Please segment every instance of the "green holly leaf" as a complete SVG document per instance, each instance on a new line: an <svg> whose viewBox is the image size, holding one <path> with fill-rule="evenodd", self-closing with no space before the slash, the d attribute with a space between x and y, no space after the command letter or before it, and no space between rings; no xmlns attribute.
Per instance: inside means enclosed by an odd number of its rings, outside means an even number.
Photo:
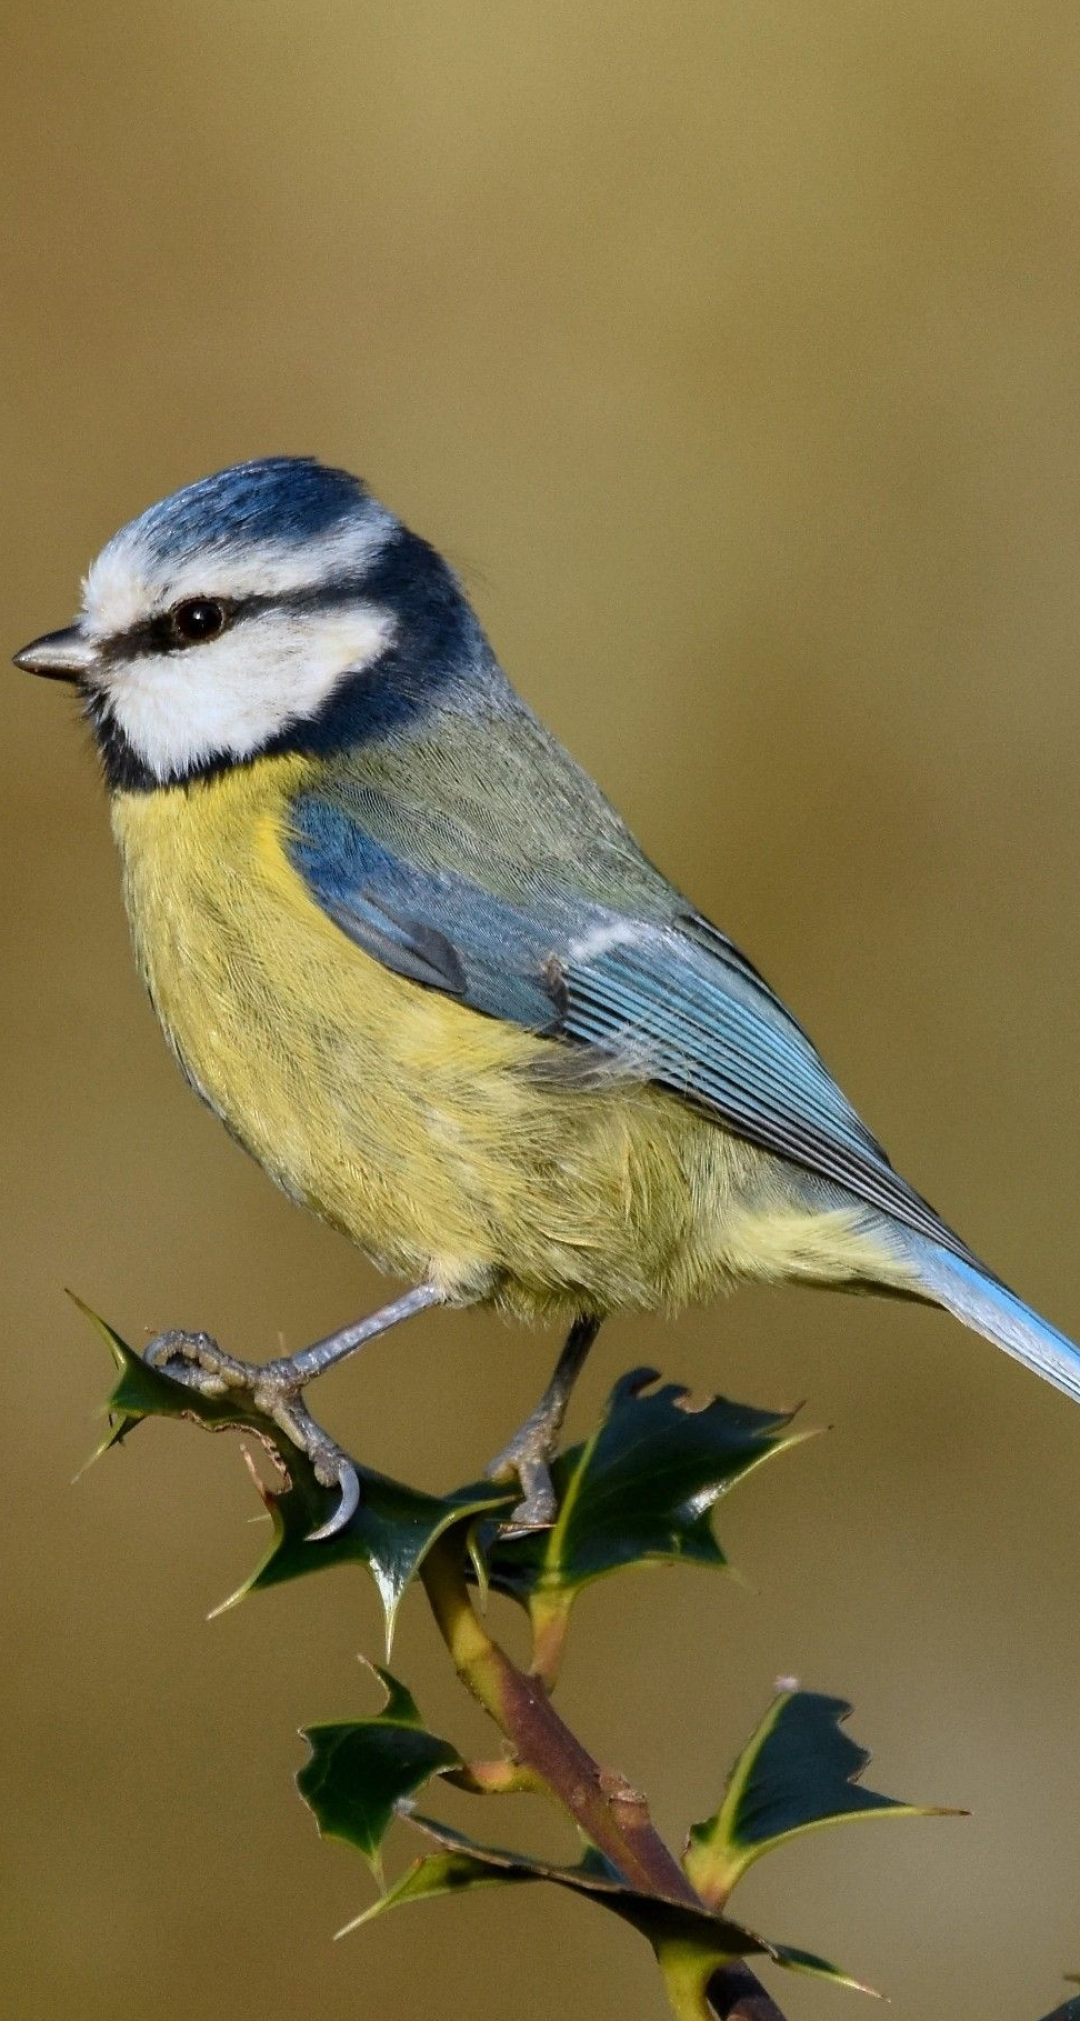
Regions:
<svg viewBox="0 0 1080 2021"><path fill-rule="evenodd" d="M760 1411L716 1397L700 1408L688 1404L686 1389L671 1383L655 1389L656 1371L641 1368L623 1377L612 1392L596 1434L557 1458L551 1470L560 1508L552 1530L489 1539L490 1584L528 1607L539 1644L559 1636L578 1593L593 1580L630 1566L673 1562L721 1569L727 1561L712 1529L713 1509L721 1496L766 1458L803 1436L786 1433L792 1414Z"/></svg>
<svg viewBox="0 0 1080 2021"><path fill-rule="evenodd" d="M637 1929L652 1946L668 1983L684 1991L693 1987L700 1997L716 1971L736 1960L760 1954L789 1970L821 1976L861 1991L872 1991L824 1960L800 1949L775 1943L708 1910L632 1888L614 1866L594 1847L589 1846L573 1867L482 1844L428 1817L409 1814L407 1820L435 1842L441 1850L414 1863L390 1889L339 1934L354 1930L394 1907L494 1885L545 1881L591 1899Z"/></svg>
<svg viewBox="0 0 1080 2021"><path fill-rule="evenodd" d="M683 1865L696 1891L712 1906L722 1907L748 1866L776 1846L807 1831L857 1818L962 1814L902 1802L861 1787L858 1780L871 1757L841 1730L852 1709L844 1700L790 1688L777 1696L733 1767L722 1806L712 1817L692 1827Z"/></svg>
<svg viewBox="0 0 1080 2021"><path fill-rule="evenodd" d="M113 1328L74 1293L68 1292L74 1304L103 1338L118 1369L117 1381L104 1406L110 1426L87 1465L124 1441L141 1421L150 1417L188 1418L208 1429L251 1429L268 1448L276 1451L282 1436L277 1427L254 1411L242 1409L238 1396L205 1397L146 1362L122 1340Z"/></svg>
<svg viewBox="0 0 1080 2021"><path fill-rule="evenodd" d="M480 1888L535 1881L539 1876L522 1863L520 1869L495 1867L465 1852L447 1852L419 1858L367 1909L338 1932L337 1936L345 1936L390 1908L452 1894L472 1892Z"/></svg>
<svg viewBox="0 0 1080 2021"><path fill-rule="evenodd" d="M440 1821L403 1808L405 1820L443 1850L418 1861L373 1904L338 1933L342 1935L369 1922L389 1908L430 1896L484 1885L545 1880L584 1893L602 1895L606 1898L633 1894L616 1867L596 1848L587 1844L581 1860L571 1866L484 1844ZM658 1898L657 1907L667 1905Z"/></svg>
<svg viewBox="0 0 1080 2021"><path fill-rule="evenodd" d="M512 1505L517 1490L482 1480L439 1498L411 1488L357 1464L362 1501L347 1524L332 1537L312 1541L312 1535L337 1507L337 1490L320 1485L310 1464L274 1422L256 1411L242 1391L209 1398L149 1365L79 1299L74 1300L104 1338L117 1365L118 1378L106 1405L111 1425L94 1458L126 1439L138 1424L150 1417L186 1418L209 1430L233 1429L250 1432L272 1456L283 1485L270 1489L257 1482L271 1521L271 1541L260 1563L235 1593L214 1612L221 1613L248 1594L342 1563L362 1564L374 1580L384 1611L388 1654L400 1602L437 1538L459 1523L470 1529L482 1517L495 1517Z"/></svg>
<svg viewBox="0 0 1080 2021"><path fill-rule="evenodd" d="M376 1667L376 1673L386 1690L386 1703L380 1712L367 1720L344 1723L322 1723L301 1730L311 1749L311 1758L296 1776L299 1792L312 1810L322 1835L342 1840L358 1849L381 1879L380 1846L400 1804L435 1776L464 1766L454 1746L425 1729L412 1696L388 1671Z"/></svg>
<svg viewBox="0 0 1080 2021"><path fill-rule="evenodd" d="M361 1487L361 1503L347 1524L332 1537L311 1541L311 1533L325 1521L336 1505L336 1491L321 1487L307 1461L285 1442L282 1456L290 1477L290 1486L282 1492L259 1486L273 1525L270 1547L251 1576L216 1611L221 1612L250 1594L338 1563L362 1564L373 1578L383 1605L388 1655L401 1601L436 1541L456 1525L472 1526L479 1517L504 1513L513 1502L515 1493L482 1480L439 1498L408 1487L354 1462Z"/></svg>

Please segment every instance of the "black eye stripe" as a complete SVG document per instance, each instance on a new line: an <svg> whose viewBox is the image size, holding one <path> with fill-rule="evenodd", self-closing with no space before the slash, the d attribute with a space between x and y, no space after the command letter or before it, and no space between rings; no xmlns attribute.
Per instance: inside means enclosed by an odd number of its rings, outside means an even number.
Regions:
<svg viewBox="0 0 1080 2021"><path fill-rule="evenodd" d="M239 598L210 593L185 599L183 603L210 602L221 605L228 613L227 629L231 632L245 622L269 612L297 615L335 609L341 605L368 600L369 581L362 578L346 578L331 583L303 588L272 595L251 595ZM101 642L101 657L110 664L138 658L193 650L191 645L181 645L173 634L169 610L163 612Z"/></svg>

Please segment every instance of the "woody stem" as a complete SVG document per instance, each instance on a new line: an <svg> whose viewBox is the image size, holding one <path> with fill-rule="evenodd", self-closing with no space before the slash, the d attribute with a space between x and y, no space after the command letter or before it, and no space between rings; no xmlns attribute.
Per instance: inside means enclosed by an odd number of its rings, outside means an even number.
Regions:
<svg viewBox="0 0 1080 2021"><path fill-rule="evenodd" d="M519 1669L481 1623L472 1604L458 1548L451 1537L439 1540L425 1559L421 1576L433 1615L459 1676L512 1745L516 1761L527 1770L563 1805L590 1841L608 1857L631 1887L698 1910L702 1905L680 1865L651 1823L645 1799L623 1777L601 1769L555 1710L540 1679ZM751 1972L741 1964L719 1969L708 1985L708 2006L725 2021L783 2021L783 2015Z"/></svg>

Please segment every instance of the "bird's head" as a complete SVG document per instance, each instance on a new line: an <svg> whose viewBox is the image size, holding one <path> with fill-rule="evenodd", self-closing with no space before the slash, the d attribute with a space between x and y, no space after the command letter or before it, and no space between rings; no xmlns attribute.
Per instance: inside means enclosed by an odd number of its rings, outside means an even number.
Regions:
<svg viewBox="0 0 1080 2021"><path fill-rule="evenodd" d="M40 637L14 657L21 668L78 685L114 783L169 783L249 759L339 712L345 688L359 690L393 660L406 632L417 633L410 656L431 666L460 654L467 608L445 563L373 498L359 479L311 459L279 457L234 466L180 490L131 521L109 541L85 577L81 615L70 628ZM454 642L446 634L451 618L460 634Z"/></svg>

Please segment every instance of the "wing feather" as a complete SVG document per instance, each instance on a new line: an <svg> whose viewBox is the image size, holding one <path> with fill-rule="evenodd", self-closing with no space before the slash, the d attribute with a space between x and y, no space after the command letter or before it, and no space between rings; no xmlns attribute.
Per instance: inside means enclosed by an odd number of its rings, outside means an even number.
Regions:
<svg viewBox="0 0 1080 2021"><path fill-rule="evenodd" d="M566 855L513 863L512 895L487 889L478 880L482 851L470 833L455 862L433 861L429 836L421 862L409 858L409 822L375 836L358 819L359 810L306 793L295 804L296 833L289 852L315 899L348 937L371 956L424 987L441 989L479 1012L617 1059L756 1145L790 1160L966 1259L971 1252L901 1177L831 1076L808 1037L748 960L719 930L690 910L671 888L668 918L601 905L574 882ZM447 857L455 856L453 827L443 829ZM371 818L376 796L367 796L365 812Z"/></svg>

